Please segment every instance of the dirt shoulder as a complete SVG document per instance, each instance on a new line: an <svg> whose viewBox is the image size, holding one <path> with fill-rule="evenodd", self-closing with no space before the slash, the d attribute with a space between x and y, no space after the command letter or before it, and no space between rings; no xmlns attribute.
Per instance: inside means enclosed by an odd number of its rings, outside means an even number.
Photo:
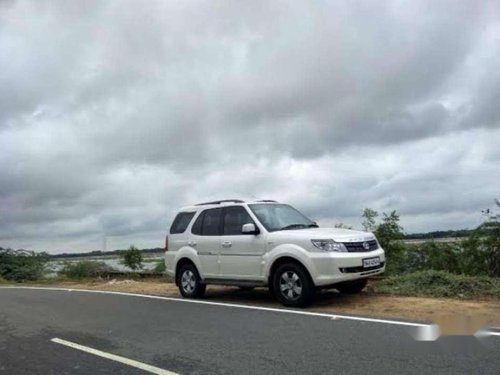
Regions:
<svg viewBox="0 0 500 375"><path fill-rule="evenodd" d="M327 291L319 293L314 304L306 310L343 315L355 315L394 319L432 321L440 325L442 333L453 334L473 333L483 326L500 326L500 300L494 299L472 300L462 300L443 298L425 298L378 295L372 292L368 285L367 291L357 295L343 295L333 291ZM121 280L61 281L53 283L29 284L35 286L118 291L172 297L180 297L177 287L172 283L157 279L151 280ZM208 286L205 300L274 307L282 307L269 294L268 290L264 288L258 288L252 291L242 291L234 287Z"/></svg>

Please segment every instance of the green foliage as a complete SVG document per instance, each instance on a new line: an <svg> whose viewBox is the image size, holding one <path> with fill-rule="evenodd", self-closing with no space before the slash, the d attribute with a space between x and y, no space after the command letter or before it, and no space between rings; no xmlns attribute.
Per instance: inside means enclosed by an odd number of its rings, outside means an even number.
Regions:
<svg viewBox="0 0 500 375"><path fill-rule="evenodd" d="M474 276L458 275L443 271L427 270L399 276L393 276L382 280L374 286L376 292L381 293L409 296L436 297L470 298L477 297L491 297L500 298L500 279L483 276Z"/></svg>
<svg viewBox="0 0 500 375"><path fill-rule="evenodd" d="M386 275L398 275L427 270L441 270L456 274L461 274L475 276L498 276L495 266L497 261L493 256L494 253L491 248L484 246L485 239L478 236L473 236L461 242L447 243L442 243L431 241L427 241L421 244L413 245L405 245L401 243L402 250L398 253L387 256L387 262Z"/></svg>
<svg viewBox="0 0 500 375"><path fill-rule="evenodd" d="M462 241L463 255L463 272L469 274L483 274L491 276L500 277L500 214L494 212L495 210L488 209L482 211L486 218L485 222L478 227L466 240ZM496 206L500 209L500 202L495 199Z"/></svg>
<svg viewBox="0 0 500 375"><path fill-rule="evenodd" d="M405 245L401 240L403 237L403 229L399 224L400 217L395 210L388 214L383 212L382 216L382 222L377 223L375 219L379 216L378 212L369 208L365 208L362 215L364 219L363 224L364 229L368 231L374 232L381 246L385 251L388 260L386 270L387 274L402 272L405 265L403 260L405 253Z"/></svg>
<svg viewBox="0 0 500 375"><path fill-rule="evenodd" d="M465 273L473 275L485 274L489 273L487 271L488 266L487 263L487 251L483 251L483 243L484 239L482 239L479 233L473 233L470 237L466 239L461 242L462 254L462 268Z"/></svg>
<svg viewBox="0 0 500 375"><path fill-rule="evenodd" d="M479 228L470 232L469 236L460 242L450 243L439 243L432 240L416 245L407 245L401 240L404 236L403 229L399 224L399 216L394 210L389 214L383 213L382 222L378 223L374 219L379 216L375 210L365 209L362 216L365 220L363 224L364 228L374 232L380 244L385 249L387 260L386 275L400 275L425 270L440 270L457 274L495 276L500 276L500 215L495 215L490 209L486 210L487 220ZM496 204L500 207L500 203L496 200Z"/></svg>
<svg viewBox="0 0 500 375"><path fill-rule="evenodd" d="M121 253L122 263L122 264L131 269L134 270L142 269L143 265L142 266L143 257L142 253L139 249L132 245L129 248Z"/></svg>
<svg viewBox="0 0 500 375"><path fill-rule="evenodd" d="M376 226L375 233L379 242L384 249L390 250L392 243L397 240L401 240L403 236L403 228L399 224L399 215L393 210L390 214L383 213L383 217L382 222Z"/></svg>
<svg viewBox="0 0 500 375"><path fill-rule="evenodd" d="M374 210L369 208L365 208L363 211L362 216L363 220L362 225L365 231L370 232L374 232L376 229L376 220L375 220L378 216L378 212Z"/></svg>
<svg viewBox="0 0 500 375"><path fill-rule="evenodd" d="M495 214L495 212L488 209L485 213L487 219L479 229L484 235L480 241L479 247L484 253L484 260L491 276L500 276L500 214ZM500 209L500 200L495 199L496 206Z"/></svg>
<svg viewBox="0 0 500 375"><path fill-rule="evenodd" d="M17 282L38 280L43 276L45 264L48 259L48 255L45 253L34 253L36 252L22 250L0 249L0 277L6 280L17 281Z"/></svg>
<svg viewBox="0 0 500 375"><path fill-rule="evenodd" d="M166 269L165 262L162 258L161 260L157 261L157 263L153 270L154 272L159 273L165 273Z"/></svg>
<svg viewBox="0 0 500 375"><path fill-rule="evenodd" d="M403 249L395 258L388 260L388 267L387 274L401 274L424 270L441 270L456 273L463 273L463 260L461 256L463 251L459 244L453 243L440 243L432 241L428 241L418 245L402 245Z"/></svg>
<svg viewBox="0 0 500 375"><path fill-rule="evenodd" d="M495 276L500 277L500 225L495 231L495 233L491 233L491 235L482 240L482 244L483 250L485 254L485 262L487 266L489 276Z"/></svg>
<svg viewBox="0 0 500 375"><path fill-rule="evenodd" d="M73 279L89 278L100 277L104 274L112 269L103 262L89 261L81 261L77 262L66 263L65 265L59 273L59 274L67 277Z"/></svg>

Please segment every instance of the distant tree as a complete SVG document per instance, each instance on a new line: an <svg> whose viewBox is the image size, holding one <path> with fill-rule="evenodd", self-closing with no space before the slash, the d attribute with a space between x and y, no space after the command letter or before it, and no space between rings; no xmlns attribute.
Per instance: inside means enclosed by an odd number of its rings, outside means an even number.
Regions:
<svg viewBox="0 0 500 375"><path fill-rule="evenodd" d="M400 240L403 238L403 229L399 224L399 216L395 210L390 213L382 213L382 219L381 223L376 220L379 215L377 211L369 208L364 208L362 215L363 220L362 224L365 231L373 232L375 234L380 245L385 251L386 255L390 260L388 263L387 273L400 273L402 268L401 265L404 265L404 259L406 247L403 241Z"/></svg>
<svg viewBox="0 0 500 375"><path fill-rule="evenodd" d="M137 248L133 245L132 245L128 248L130 249L125 250L121 253L122 263L122 264L131 269L134 270L142 269L143 267L142 263L143 259L142 252Z"/></svg>
<svg viewBox="0 0 500 375"><path fill-rule="evenodd" d="M400 217L395 210L389 214L383 213L382 223L376 226L375 232L378 240L383 248L387 249L392 241L399 240L403 238L403 228L399 224Z"/></svg>
<svg viewBox="0 0 500 375"><path fill-rule="evenodd" d="M375 220L378 216L378 212L374 210L369 208L365 208L363 211L362 216L363 220L362 225L365 231L372 232L376 231L376 220Z"/></svg>

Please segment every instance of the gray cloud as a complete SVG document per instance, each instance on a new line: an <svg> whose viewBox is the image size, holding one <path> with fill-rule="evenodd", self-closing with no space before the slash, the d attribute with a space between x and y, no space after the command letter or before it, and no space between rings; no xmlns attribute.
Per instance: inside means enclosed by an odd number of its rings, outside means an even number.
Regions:
<svg viewBox="0 0 500 375"><path fill-rule="evenodd" d="M224 2L165 3L157 0L145 3L109 1L100 2L16 1L2 3L0 11L0 245L67 251L100 248L103 235L109 236L108 246L160 246L167 226L178 206L220 197L268 197L291 202L324 224L342 221L357 225L362 207L400 211L408 231L445 229L477 225L480 210L498 196L500 111L496 102L500 92L499 60L500 14L495 2L423 2L404 5L398 2L321 2L291 5L287 2L228 3Z"/></svg>

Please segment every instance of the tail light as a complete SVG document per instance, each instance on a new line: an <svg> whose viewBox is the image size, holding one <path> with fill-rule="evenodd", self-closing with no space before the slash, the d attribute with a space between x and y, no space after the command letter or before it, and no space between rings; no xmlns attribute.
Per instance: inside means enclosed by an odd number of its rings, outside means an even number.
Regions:
<svg viewBox="0 0 500 375"><path fill-rule="evenodd" d="M165 251L168 251L168 234L165 239Z"/></svg>

